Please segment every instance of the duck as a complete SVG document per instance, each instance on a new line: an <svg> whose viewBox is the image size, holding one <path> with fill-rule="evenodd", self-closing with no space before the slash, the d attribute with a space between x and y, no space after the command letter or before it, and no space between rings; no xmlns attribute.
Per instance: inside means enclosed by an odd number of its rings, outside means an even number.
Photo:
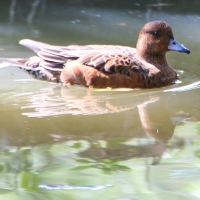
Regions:
<svg viewBox="0 0 200 200"><path fill-rule="evenodd" d="M28 58L8 58L3 60L25 71L35 78L38 79L58 83L60 83L65 86L75 85L79 85L91 88L144 88L155 88L167 86L174 84L178 80L178 76L176 72L168 63L166 57L166 53L169 51L173 51L190 54L190 50L175 40L173 34L171 26L167 22L158 20L150 22L144 25L140 31L136 45L136 49L130 46L110 45L82 45L56 46L28 39L23 39L18 42L36 53L36 55Z"/></svg>

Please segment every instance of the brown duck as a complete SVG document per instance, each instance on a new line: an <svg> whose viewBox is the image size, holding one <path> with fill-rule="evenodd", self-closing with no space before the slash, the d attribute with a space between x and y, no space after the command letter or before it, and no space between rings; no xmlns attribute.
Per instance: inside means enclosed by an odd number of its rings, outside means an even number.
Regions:
<svg viewBox="0 0 200 200"><path fill-rule="evenodd" d="M137 43L135 48L125 46L107 45L93 45L79 46L75 45L67 46L54 46L47 44L26 39L21 40L19 43L34 51L38 55L25 59L5 59L5 61L17 66L30 74L37 79L60 83L64 85L77 84L93 88L104 88L108 87L115 88L152 88L165 86L173 84L178 79L177 74L168 64L165 56L166 52L170 50L179 52L190 53L190 50L189 50L175 40L170 25L163 21L154 21L146 24L140 31Z"/></svg>

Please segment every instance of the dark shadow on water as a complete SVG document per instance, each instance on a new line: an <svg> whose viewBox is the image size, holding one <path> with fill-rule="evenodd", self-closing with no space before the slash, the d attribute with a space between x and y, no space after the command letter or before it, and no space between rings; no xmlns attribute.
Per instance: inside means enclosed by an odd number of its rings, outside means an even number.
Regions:
<svg viewBox="0 0 200 200"><path fill-rule="evenodd" d="M174 2L169 0L161 1L154 0L150 2L147 0L136 1L126 0L128 1L114 0L107 1L105 0L95 0L91 1L85 0L68 0L64 1L60 0L56 1L50 0L47 1L43 0L22 0L20 1L14 0L10 1L2 1L1 6L3 12L0 12L1 19L7 18L11 24L19 20L23 20L30 24L32 24L34 20L39 20L39 18L45 17L54 12L50 12L56 7L59 8L70 6L74 6L84 8L95 8L118 9L128 9L132 8L143 11L148 10L155 10L164 12L189 14L191 13L199 13L198 7L200 6L200 2L197 0L190 1L186 0L178 0ZM190 5L188 10L188 4Z"/></svg>

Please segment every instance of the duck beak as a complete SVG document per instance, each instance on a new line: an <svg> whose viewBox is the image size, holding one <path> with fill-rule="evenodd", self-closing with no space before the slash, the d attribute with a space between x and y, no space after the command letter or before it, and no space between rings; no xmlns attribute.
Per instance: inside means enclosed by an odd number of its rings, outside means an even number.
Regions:
<svg viewBox="0 0 200 200"><path fill-rule="evenodd" d="M183 46L185 45L180 44L175 40L174 39L170 39L170 42L168 46L168 50L170 50L180 52L189 54L190 52L190 50L185 47Z"/></svg>

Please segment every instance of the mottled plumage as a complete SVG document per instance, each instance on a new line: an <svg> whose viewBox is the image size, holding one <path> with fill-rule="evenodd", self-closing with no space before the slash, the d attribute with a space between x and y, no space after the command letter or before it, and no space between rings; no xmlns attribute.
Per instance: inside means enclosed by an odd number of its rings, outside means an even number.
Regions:
<svg viewBox="0 0 200 200"><path fill-rule="evenodd" d="M165 53L170 50L187 53L191 52L174 40L173 34L170 26L166 22L160 21L155 21L145 25L140 32L137 43L136 48L126 47L128 46L104 45L90 45L80 46L76 45L66 46L54 46L47 44L26 39L20 41L21 44L34 51L37 55L27 59L6 59L4 60L26 71L34 77L38 79L61 83L64 85L73 84L83 85L88 87L103 88L109 87L114 88L124 87L131 88L149 88L160 87L172 84L178 79L176 73L168 64L165 57Z"/></svg>

